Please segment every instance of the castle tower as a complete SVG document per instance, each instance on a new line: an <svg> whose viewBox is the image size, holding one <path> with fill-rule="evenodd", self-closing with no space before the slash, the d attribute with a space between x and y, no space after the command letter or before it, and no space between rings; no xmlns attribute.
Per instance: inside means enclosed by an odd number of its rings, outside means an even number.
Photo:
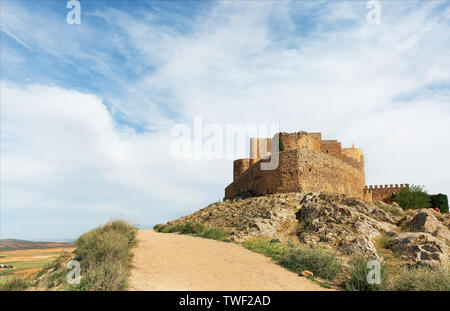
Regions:
<svg viewBox="0 0 450 311"><path fill-rule="evenodd" d="M271 150L271 138L250 138L250 166L256 163L261 159L267 158L270 154Z"/></svg>

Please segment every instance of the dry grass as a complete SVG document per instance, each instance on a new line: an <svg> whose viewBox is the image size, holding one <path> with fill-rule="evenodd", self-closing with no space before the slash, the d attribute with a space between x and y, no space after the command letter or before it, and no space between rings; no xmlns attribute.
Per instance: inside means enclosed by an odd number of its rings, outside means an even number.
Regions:
<svg viewBox="0 0 450 311"><path fill-rule="evenodd" d="M79 285L70 289L76 290L107 291L125 290L128 286L128 278L131 265L132 254L131 249L137 244L136 240L137 228L124 220L115 220L107 223L82 235L75 243L77 247L75 251L76 259L80 262L82 278Z"/></svg>
<svg viewBox="0 0 450 311"><path fill-rule="evenodd" d="M0 282L0 291L22 291L26 289L31 286L31 285L30 281L24 278L17 277L19 278L14 278L8 279L2 282Z"/></svg>
<svg viewBox="0 0 450 311"><path fill-rule="evenodd" d="M111 291L126 290L128 287L128 279L131 266L132 253L131 250L136 244L136 240L137 228L124 220L112 220L107 223L81 235L75 243L77 249L72 253L62 253L60 257L45 267L42 272L38 275L34 285L39 289L55 290L98 291ZM69 270L65 265L72 259L79 261L81 270L81 283L69 285L66 280Z"/></svg>
<svg viewBox="0 0 450 311"><path fill-rule="evenodd" d="M403 268L397 276L392 281L392 283L389 289L391 290L404 291L450 291L450 271L449 267L437 267L433 268L429 267L416 267L412 268Z"/></svg>
<svg viewBox="0 0 450 311"><path fill-rule="evenodd" d="M314 273L314 275L327 280L332 281L335 277L342 269L341 263L334 254L324 249L318 248L301 247L291 244L283 243L276 239L266 239L261 238L257 239L252 239L245 242L242 245L248 249L265 255L270 257L276 261L282 266L291 271L299 273L305 270L308 270Z"/></svg>

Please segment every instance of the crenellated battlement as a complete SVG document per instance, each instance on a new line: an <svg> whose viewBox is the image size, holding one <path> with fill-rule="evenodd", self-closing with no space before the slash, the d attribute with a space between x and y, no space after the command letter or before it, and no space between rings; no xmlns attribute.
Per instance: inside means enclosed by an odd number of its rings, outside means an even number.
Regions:
<svg viewBox="0 0 450 311"><path fill-rule="evenodd" d="M391 200L392 195L397 193L401 191L402 189L409 188L409 184L388 184L390 185L384 184L386 185L372 185L368 186L366 185L363 190L364 196L366 198L371 198L370 202L371 201L381 201L390 202Z"/></svg>
<svg viewBox="0 0 450 311"><path fill-rule="evenodd" d="M381 189L392 189L405 188L409 188L409 184L393 184L387 185L387 184L385 185L375 185L365 186L364 190Z"/></svg>

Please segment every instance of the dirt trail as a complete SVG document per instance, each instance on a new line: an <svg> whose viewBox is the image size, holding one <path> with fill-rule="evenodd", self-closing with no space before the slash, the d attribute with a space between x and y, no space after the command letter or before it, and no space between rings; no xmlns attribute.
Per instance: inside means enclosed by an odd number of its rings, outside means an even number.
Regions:
<svg viewBox="0 0 450 311"><path fill-rule="evenodd" d="M177 234L157 233L152 230L141 230L138 235L139 245L134 250L133 268L131 275L131 288L135 290L252 290L326 290L317 284L286 270L275 263L268 257L252 252L236 244Z"/></svg>

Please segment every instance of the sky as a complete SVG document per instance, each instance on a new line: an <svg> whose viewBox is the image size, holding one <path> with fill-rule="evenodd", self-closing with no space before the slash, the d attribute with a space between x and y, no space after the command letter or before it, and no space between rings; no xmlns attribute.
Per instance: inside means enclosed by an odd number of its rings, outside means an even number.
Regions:
<svg viewBox="0 0 450 311"><path fill-rule="evenodd" d="M367 1L230 1L103 1L81 0L81 24L67 24L67 1L21 1L1 0L1 60L0 237L36 240L62 240L74 238L111 218L124 217L143 228L188 214L224 197L224 189L232 180L232 158L212 159L178 159L173 156L174 128L179 123L192 127L195 117L222 129L229 124L278 124L281 130L322 132L324 139L339 139L345 148L354 145L365 150L366 184L395 184L406 183L422 185L431 193L450 193L450 139L450 3L445 1L380 1L380 24L367 23Z"/></svg>

